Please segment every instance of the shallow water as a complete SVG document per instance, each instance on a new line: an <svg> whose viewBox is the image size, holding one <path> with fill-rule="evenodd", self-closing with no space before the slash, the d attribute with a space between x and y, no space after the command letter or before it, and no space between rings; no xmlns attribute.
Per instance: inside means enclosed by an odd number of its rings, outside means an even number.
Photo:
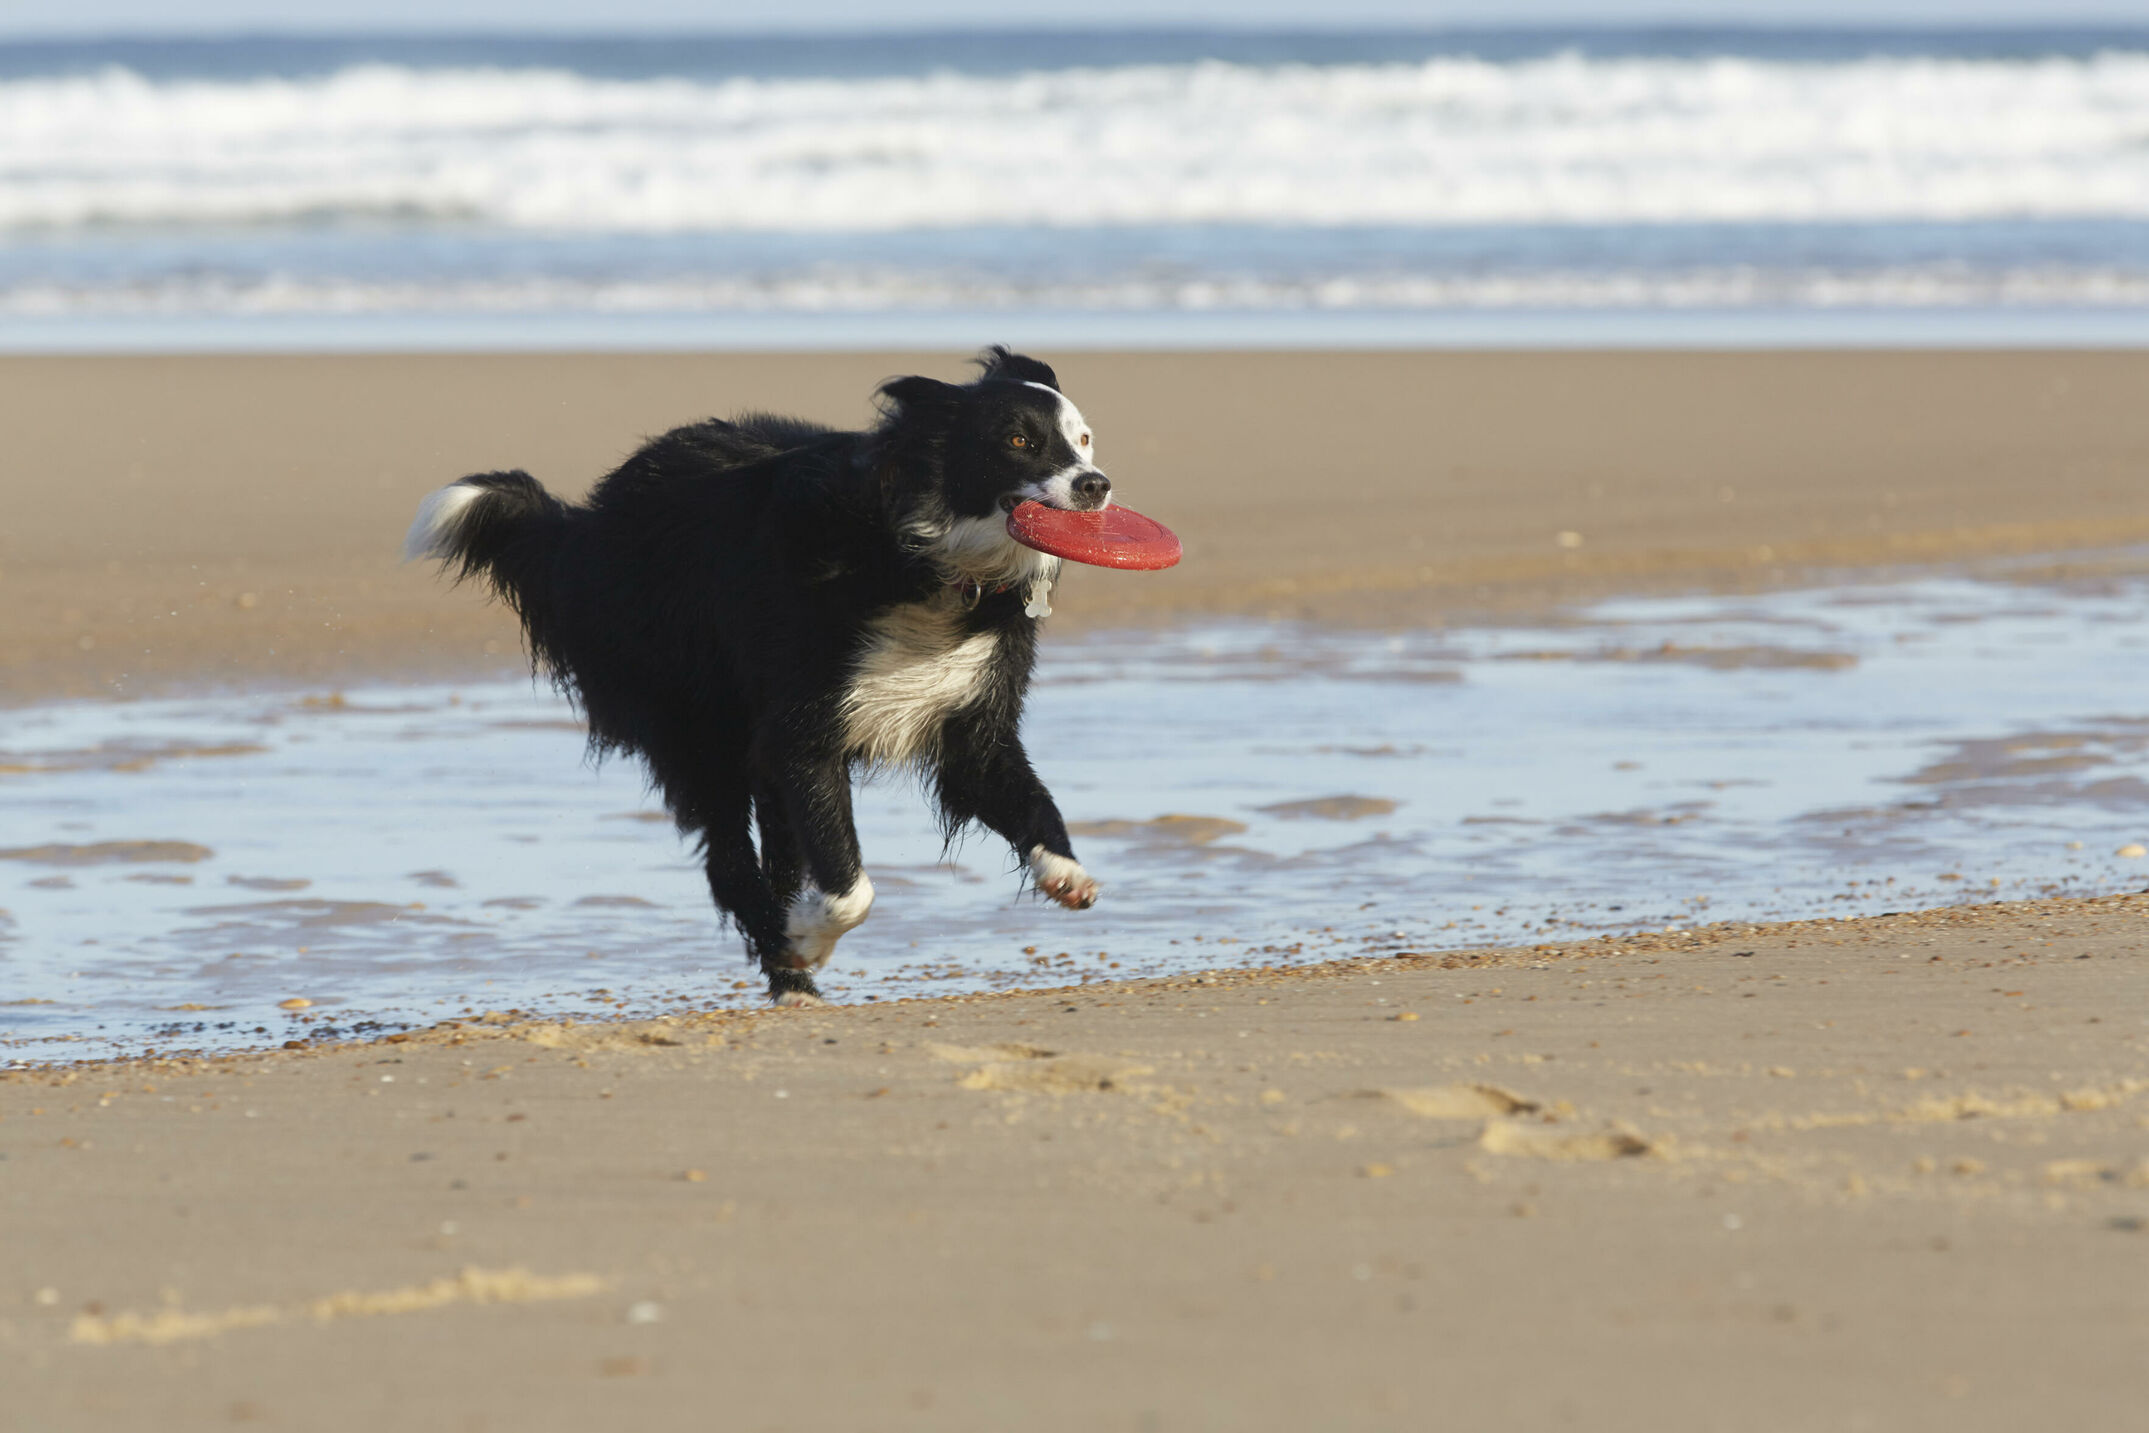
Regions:
<svg viewBox="0 0 2149 1433"><path fill-rule="evenodd" d="M1853 915L1955 901L2130 888L2149 871L2116 850L2149 834L2149 582L2125 578L2088 588L1946 579L1729 598L1623 600L1595 606L1556 626L1371 634L1247 622L1049 642L1025 734L1106 894L1097 910L1071 915L1022 895L1000 842L974 836L949 859L910 783L886 778L860 792L859 825L879 899L870 921L843 944L823 987L844 1001L1389 951L1559 940L1718 919ZM547 690L506 683L35 707L0 713L0 1047L20 1061L251 1045L380 1029L494 1008L589 1014L754 1002L757 989L733 936L718 932L691 852L649 802L631 762L589 768L573 712Z"/></svg>

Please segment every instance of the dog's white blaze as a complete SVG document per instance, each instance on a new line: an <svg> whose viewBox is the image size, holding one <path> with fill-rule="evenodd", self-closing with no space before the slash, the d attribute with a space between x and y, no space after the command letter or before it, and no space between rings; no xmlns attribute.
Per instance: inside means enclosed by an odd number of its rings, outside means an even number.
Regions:
<svg viewBox="0 0 2149 1433"><path fill-rule="evenodd" d="M403 545L402 555L404 562L427 557L446 560L453 556L455 531L468 508L486 494L486 490L472 485L456 483L430 493L423 499Z"/></svg>
<svg viewBox="0 0 2149 1433"><path fill-rule="evenodd" d="M1082 461L1053 475L1043 483L1034 485L1024 494L1050 506L1076 507L1073 484L1080 477L1095 470L1094 439L1088 424L1076 406L1063 394L1047 385L1033 381L1025 384L1053 396L1058 406L1058 425L1070 448L1081 456ZM1108 493L1100 507L1109 507L1111 499Z"/></svg>
<svg viewBox="0 0 2149 1433"><path fill-rule="evenodd" d="M874 621L872 633L857 660L843 706L847 750L874 766L898 766L926 759L937 747L942 723L955 712L979 699L988 688L998 640L996 632L965 633L959 601L951 592L932 601L898 607Z"/></svg>
<svg viewBox="0 0 2149 1433"><path fill-rule="evenodd" d="M786 932L792 953L802 968L817 969L828 961L839 938L865 920L875 895L871 880L862 874L849 890L833 896L809 887L796 896L787 911Z"/></svg>
<svg viewBox="0 0 2149 1433"><path fill-rule="evenodd" d="M1018 493L1019 497L1039 502L1047 506L1065 509L1079 509L1081 504L1074 490L1074 482L1091 469L1084 466L1062 470L1041 481L1025 485ZM1110 501L1108 496L1099 508L1109 506Z"/></svg>
<svg viewBox="0 0 2149 1433"><path fill-rule="evenodd" d="M1082 439L1092 437L1089 426L1076 406L1062 393L1046 384L1030 381L1025 384L1048 394L1056 400L1059 425L1070 446L1087 458L1094 459L1094 453L1085 451Z"/></svg>
<svg viewBox="0 0 2149 1433"><path fill-rule="evenodd" d="M1051 852L1041 845L1032 847L1027 863L1034 879L1040 888L1049 888L1068 883L1088 882L1092 879L1078 862Z"/></svg>

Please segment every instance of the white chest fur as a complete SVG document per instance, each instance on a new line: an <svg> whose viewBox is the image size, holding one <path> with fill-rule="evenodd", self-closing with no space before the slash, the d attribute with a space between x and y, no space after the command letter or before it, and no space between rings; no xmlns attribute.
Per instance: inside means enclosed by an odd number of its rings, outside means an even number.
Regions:
<svg viewBox="0 0 2149 1433"><path fill-rule="evenodd" d="M877 618L857 660L842 706L848 750L874 766L903 765L929 758L938 743L941 725L950 715L982 697L988 687L999 638L995 632L965 633L958 598L951 592L927 602L899 607Z"/></svg>

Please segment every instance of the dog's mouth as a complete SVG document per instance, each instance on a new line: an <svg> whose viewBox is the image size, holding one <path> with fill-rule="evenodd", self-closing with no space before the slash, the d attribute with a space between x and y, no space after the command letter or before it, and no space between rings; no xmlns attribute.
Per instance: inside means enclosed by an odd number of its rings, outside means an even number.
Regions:
<svg viewBox="0 0 2149 1433"><path fill-rule="evenodd" d="M1042 491L1024 491L1001 496L997 503L1002 514L1011 514L1015 508L1025 502L1033 502L1042 507L1058 511L1079 512L1098 511L1110 505L1110 498L1105 496L1086 501L1079 497L1066 501L1058 500Z"/></svg>
<svg viewBox="0 0 2149 1433"><path fill-rule="evenodd" d="M1015 508L1026 502L1034 503L1039 506L1058 511L1085 511L1077 504L1057 502L1042 494L1018 493L1004 496L999 501L999 506L1003 514L1011 514Z"/></svg>

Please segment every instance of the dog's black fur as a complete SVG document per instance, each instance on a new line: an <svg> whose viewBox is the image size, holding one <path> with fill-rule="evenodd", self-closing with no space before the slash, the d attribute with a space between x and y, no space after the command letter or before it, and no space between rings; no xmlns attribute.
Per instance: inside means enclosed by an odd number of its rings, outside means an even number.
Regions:
<svg viewBox="0 0 2149 1433"><path fill-rule="evenodd" d="M812 973L872 901L851 816L851 780L861 765L910 764L926 776L949 836L978 821L1008 839L1041 891L1073 909L1093 903L1097 887L1075 860L1061 814L1029 763L1017 732L1056 562L1007 539L1003 514L1022 498L1088 509L1108 502L1109 482L1090 460L1090 435L1046 364L994 347L967 386L908 376L883 384L878 426L855 433L762 413L683 426L648 442L577 505L559 500L520 470L470 476L427 499L405 550L485 581L520 616L533 660L582 706L595 750L640 755L682 831L698 834L713 901L741 929L776 999L798 1004L818 997Z"/></svg>

